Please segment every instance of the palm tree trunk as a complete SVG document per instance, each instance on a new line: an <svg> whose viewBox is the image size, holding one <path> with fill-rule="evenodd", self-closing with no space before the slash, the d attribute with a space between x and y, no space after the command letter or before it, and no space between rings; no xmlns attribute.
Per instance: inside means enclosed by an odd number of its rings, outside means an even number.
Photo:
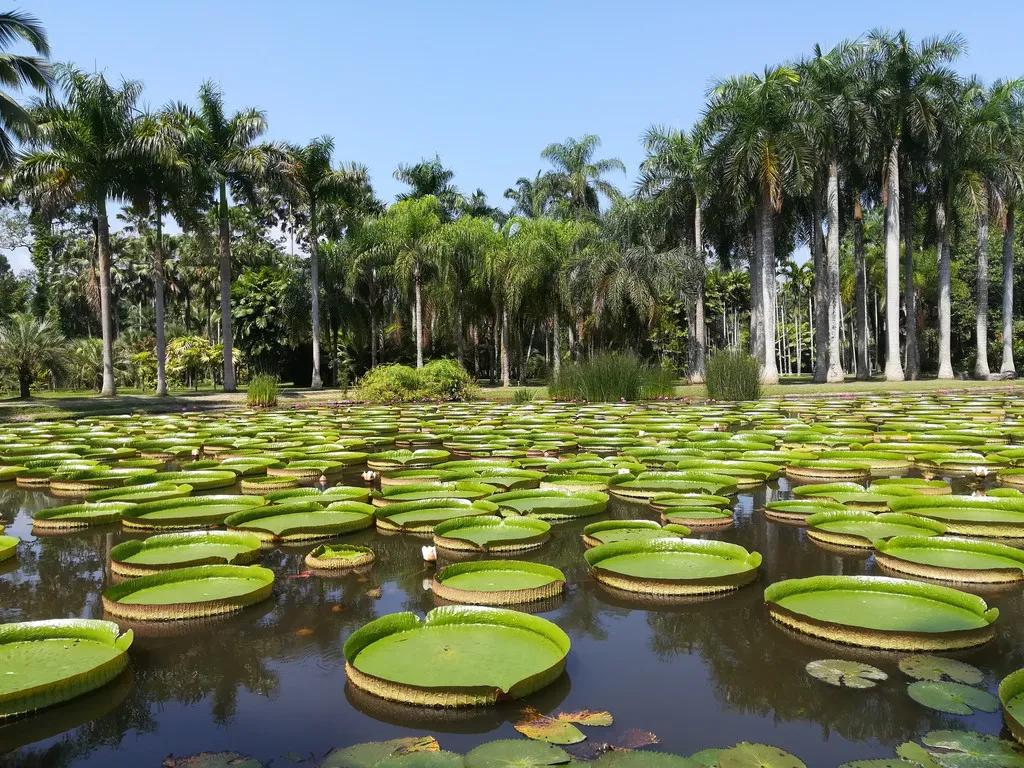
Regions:
<svg viewBox="0 0 1024 768"><path fill-rule="evenodd" d="M939 248L938 278L939 282L939 364L938 379L954 379L954 372L951 362L951 283L949 238L946 207L943 201L939 200L936 205L936 225Z"/></svg>
<svg viewBox="0 0 1024 768"><path fill-rule="evenodd" d="M457 359L460 364L464 365L465 352L463 310L463 304L462 297L460 296L455 309L455 331L457 351Z"/></svg>
<svg viewBox="0 0 1024 768"><path fill-rule="evenodd" d="M909 168L906 168L902 181L904 186L903 200L904 212L901 218L901 224L904 243L903 256L904 286L904 298L906 313L906 344L905 353L906 361L905 378L910 379L918 379L920 362L917 321L917 297L914 282L913 217L913 190Z"/></svg>
<svg viewBox="0 0 1024 768"><path fill-rule="evenodd" d="M417 264L414 268L413 280L414 284L414 309L413 328L415 336L416 358L416 369L423 368L423 340L422 323L423 319L422 298L422 283L419 265Z"/></svg>
<svg viewBox="0 0 1024 768"><path fill-rule="evenodd" d="M219 188L219 239L220 257L219 262L221 318L221 330L223 349L223 392L234 392L236 388L235 374L233 358L233 337L231 311L231 250L226 183L221 180Z"/></svg>
<svg viewBox="0 0 1024 768"><path fill-rule="evenodd" d="M796 372L798 376L802 375L802 330L801 307L802 302L800 300L799 291L796 291L794 298L794 305L795 323L796 331L795 335L796 353Z"/></svg>
<svg viewBox="0 0 1024 768"><path fill-rule="evenodd" d="M839 160L833 156L829 164L826 197L828 232L826 244L826 265L827 281L829 361L825 381L832 383L845 381L845 374L843 369L840 333L842 323L840 299L839 242Z"/></svg>
<svg viewBox="0 0 1024 768"><path fill-rule="evenodd" d="M116 396L116 386L113 361L113 313L110 276L111 266L111 249L105 197L97 201L97 252L100 306L100 315L102 335L102 349L103 371L101 396Z"/></svg>
<svg viewBox="0 0 1024 768"><path fill-rule="evenodd" d="M509 349L510 345L508 315L507 309L503 305L500 315L500 371L501 383L504 388L510 386L510 368Z"/></svg>
<svg viewBox="0 0 1024 768"><path fill-rule="evenodd" d="M987 332L988 314L988 261L989 215L988 189L982 188L979 198L979 208L977 214L976 258L977 262L976 295L976 358L974 374L976 378L985 379L989 377L990 371L988 360L988 336Z"/></svg>
<svg viewBox="0 0 1024 768"><path fill-rule="evenodd" d="M855 274L855 326L854 343L856 351L856 367L858 380L869 379L867 312L867 292L863 218L859 189L854 195L853 228L853 251Z"/></svg>
<svg viewBox="0 0 1024 768"><path fill-rule="evenodd" d="M1013 355L1013 323L1014 277L1015 268L1014 259L1015 222L1015 210L1014 205L1011 201L1007 206L1003 237L1002 261L1003 283L1002 312L1003 337L1002 342L1002 358L1000 371L1005 374L1015 374L1015 365Z"/></svg>
<svg viewBox="0 0 1024 768"><path fill-rule="evenodd" d="M759 361L763 363L765 346L764 333L764 285L762 276L761 229L760 216L757 215L755 225L755 236L750 248L750 278L751 298L750 321L750 336L751 354Z"/></svg>
<svg viewBox="0 0 1024 768"><path fill-rule="evenodd" d="M554 378L557 379L560 374L560 370L561 366L560 361L561 355L560 332L559 314L556 308L552 315L552 327L553 331L552 346L552 367Z"/></svg>
<svg viewBox="0 0 1024 768"><path fill-rule="evenodd" d="M895 141L890 149L887 163L885 185L886 196L885 227L886 305L886 355L885 376L887 381L904 381L904 373L900 358L899 321L900 308L899 303L900 280L899 267L900 225L899 142Z"/></svg>
<svg viewBox="0 0 1024 768"><path fill-rule="evenodd" d="M378 335L376 311L376 291L375 270L371 270L369 275L368 296L368 310L370 327L371 345L371 368L376 367L378 360Z"/></svg>
<svg viewBox="0 0 1024 768"><path fill-rule="evenodd" d="M155 239L154 245L153 264L156 352L156 395L162 397L167 395L166 362L165 301L165 286L164 261L162 245L162 207L158 199L156 206Z"/></svg>
<svg viewBox="0 0 1024 768"><path fill-rule="evenodd" d="M768 189L764 188L762 192L759 212L761 220L760 234L761 268L763 299L764 340L765 348L763 353L764 365L762 373L762 381L767 384L777 384L779 379L775 346L776 339L775 302L776 295L775 274L774 210Z"/></svg>
<svg viewBox="0 0 1024 768"><path fill-rule="evenodd" d="M702 202L699 196L695 200L694 213L694 239L695 259L698 271L694 289L693 307L694 327L694 336L691 348L690 373L689 379L691 383L703 383L705 375L706 341L707 333L705 311L705 265L702 232Z"/></svg>
<svg viewBox="0 0 1024 768"><path fill-rule="evenodd" d="M829 364L829 300L828 267L824 236L821 230L821 213L817 204L818 194L814 192L815 202L813 208L810 232L813 263L814 329L813 343L815 352L813 378L815 382L826 382Z"/></svg>
<svg viewBox="0 0 1024 768"><path fill-rule="evenodd" d="M309 234L310 246L311 309L312 360L311 389L318 390L323 388L321 373L320 325L319 282L318 247L317 238L317 214L315 204L310 204Z"/></svg>

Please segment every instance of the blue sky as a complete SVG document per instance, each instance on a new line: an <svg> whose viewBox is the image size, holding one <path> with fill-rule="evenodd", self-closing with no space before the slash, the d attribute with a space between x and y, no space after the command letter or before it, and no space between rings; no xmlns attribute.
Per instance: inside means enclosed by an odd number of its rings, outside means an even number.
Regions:
<svg viewBox="0 0 1024 768"><path fill-rule="evenodd" d="M538 154L549 142L593 132L603 139L602 155L622 158L630 175L614 179L629 188L642 155L639 138L652 122L687 127L699 116L707 89L715 79L806 54L817 41L825 47L875 26L907 29L916 37L958 30L969 38L969 53L958 66L987 80L1024 73L1018 38L1024 22L1024 3L1001 0L971 5L944 1L869 3L790 2L786 3L580 0L498 2L458 0L383 2L228 0L121 0L36 0L21 5L42 19L50 34L55 59L145 82L148 105L192 99L200 82L210 77L222 85L229 107L257 106L267 111L271 138L299 142L326 133L335 136L337 159L365 162L380 196L390 200L402 186L391 177L396 165L439 154L465 191L481 187L495 203L518 176L531 175L544 166ZM15 268L25 267L24 255L14 254Z"/></svg>

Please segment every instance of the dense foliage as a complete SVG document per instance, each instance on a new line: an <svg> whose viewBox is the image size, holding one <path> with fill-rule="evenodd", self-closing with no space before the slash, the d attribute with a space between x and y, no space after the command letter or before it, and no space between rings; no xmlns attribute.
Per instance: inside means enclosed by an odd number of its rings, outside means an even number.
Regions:
<svg viewBox="0 0 1024 768"><path fill-rule="evenodd" d="M266 374L260 374L253 377L249 383L246 392L248 406L256 408L267 408L275 406L278 400L279 386L276 377Z"/></svg>
<svg viewBox="0 0 1024 768"><path fill-rule="evenodd" d="M633 401L671 396L675 380L674 374L669 370L648 364L632 353L602 353L588 359L563 365L558 375L551 380L548 387L549 397L558 400L579 400L595 402Z"/></svg>
<svg viewBox="0 0 1024 768"><path fill-rule="evenodd" d="M357 393L358 399L373 402L456 401L472 399L477 392L472 378L458 361L447 359L437 359L429 362L420 369L400 364L384 364L371 369L359 382Z"/></svg>
<svg viewBox="0 0 1024 768"><path fill-rule="evenodd" d="M750 401L759 399L761 392L761 367L759 362L748 353L738 350L720 350L711 354L706 363L706 386L708 397L715 400L734 401Z"/></svg>

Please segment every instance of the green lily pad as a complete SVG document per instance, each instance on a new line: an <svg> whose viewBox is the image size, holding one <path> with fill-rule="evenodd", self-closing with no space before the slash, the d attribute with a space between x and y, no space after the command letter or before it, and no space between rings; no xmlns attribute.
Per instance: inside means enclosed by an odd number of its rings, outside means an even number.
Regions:
<svg viewBox="0 0 1024 768"><path fill-rule="evenodd" d="M463 757L456 753L445 751L437 752L421 752L409 753L388 758L376 764L375 768L461 768L465 765Z"/></svg>
<svg viewBox="0 0 1024 768"><path fill-rule="evenodd" d="M689 760L695 763L700 768L717 768L718 758L724 750L719 748L708 748L699 751L690 756Z"/></svg>
<svg viewBox="0 0 1024 768"><path fill-rule="evenodd" d="M918 768L920 767L898 758L882 758L878 759L857 760L843 763L838 768Z"/></svg>
<svg viewBox="0 0 1024 768"><path fill-rule="evenodd" d="M983 674L978 668L958 660L927 654L903 657L899 661L899 669L908 676L917 680L932 681L936 682L948 680L969 685L979 685L983 680Z"/></svg>
<svg viewBox="0 0 1024 768"><path fill-rule="evenodd" d="M203 752L191 756L176 758L172 756L165 759L162 764L162 768L264 768L264 764L256 759L244 756L234 752Z"/></svg>
<svg viewBox="0 0 1024 768"><path fill-rule="evenodd" d="M718 768L808 768L802 760L780 748L769 745L745 742L741 742L733 747L722 751L718 759Z"/></svg>
<svg viewBox="0 0 1024 768"><path fill-rule="evenodd" d="M897 747L896 754L900 758L922 768L941 768L932 755L920 745L915 742L907 742Z"/></svg>
<svg viewBox="0 0 1024 768"><path fill-rule="evenodd" d="M424 737L409 737L377 742L367 742L333 750L321 762L319 768L375 768L384 760L409 754L422 753L437 753L440 749L438 742L431 736Z"/></svg>
<svg viewBox="0 0 1024 768"><path fill-rule="evenodd" d="M911 698L926 707L951 714L970 715L977 711L993 712L998 709L999 703L996 697L986 691L956 682L939 682L922 680L909 684L907 690Z"/></svg>
<svg viewBox="0 0 1024 768"><path fill-rule="evenodd" d="M938 730L929 732L922 738L922 742L935 750L932 754L943 768L1024 768L1024 752L1016 744L991 735L959 730Z"/></svg>
<svg viewBox="0 0 1024 768"><path fill-rule="evenodd" d="M613 751L605 754L592 763L595 768L701 768L700 764L695 762L690 758L666 753L643 751Z"/></svg>
<svg viewBox="0 0 1024 768"><path fill-rule="evenodd" d="M541 742L509 739L489 742L472 749L464 758L466 768L543 768L547 766L562 765L570 762L571 756L558 746Z"/></svg>
<svg viewBox="0 0 1024 768"><path fill-rule="evenodd" d="M817 679L834 686L862 689L875 687L878 681L886 680L889 676L883 671L870 665L858 662L838 659L824 659L809 662L805 668L808 674Z"/></svg>

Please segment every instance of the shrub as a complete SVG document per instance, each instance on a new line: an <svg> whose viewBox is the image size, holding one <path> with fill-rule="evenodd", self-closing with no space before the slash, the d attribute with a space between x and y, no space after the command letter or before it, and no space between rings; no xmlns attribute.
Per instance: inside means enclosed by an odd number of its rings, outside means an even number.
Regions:
<svg viewBox="0 0 1024 768"><path fill-rule="evenodd" d="M549 383L549 394L552 399L563 400L584 400L594 402L630 401L670 396L673 391L675 377L669 370L648 364L632 353L603 353L587 360L563 365L559 375Z"/></svg>
<svg viewBox="0 0 1024 768"><path fill-rule="evenodd" d="M407 402L421 400L469 400L476 394L472 378L458 362L448 359L432 360L419 370L400 364L381 365L368 371L359 382L358 399L374 402Z"/></svg>
<svg viewBox="0 0 1024 768"><path fill-rule="evenodd" d="M522 387L514 390L512 396L513 403L518 404L523 404L531 402L536 398L537 392L534 388Z"/></svg>
<svg viewBox="0 0 1024 768"><path fill-rule="evenodd" d="M247 403L249 407L260 408L268 408L277 405L279 389L279 384L276 377L265 374L261 374L253 377L247 388Z"/></svg>
<svg viewBox="0 0 1024 768"><path fill-rule="evenodd" d="M705 384L708 397L715 400L732 401L757 400L761 394L761 367L759 362L748 353L737 350L720 350L710 356L706 365Z"/></svg>

